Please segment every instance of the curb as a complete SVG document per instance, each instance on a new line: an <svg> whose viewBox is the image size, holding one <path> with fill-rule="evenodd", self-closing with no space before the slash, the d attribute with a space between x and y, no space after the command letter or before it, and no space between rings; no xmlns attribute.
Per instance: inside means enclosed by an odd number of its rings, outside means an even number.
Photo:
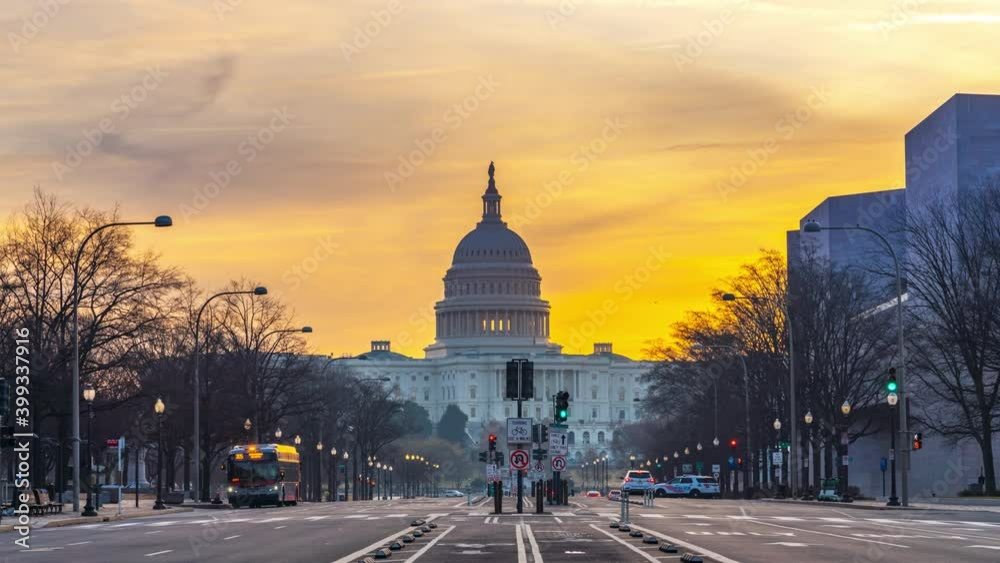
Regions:
<svg viewBox="0 0 1000 563"><path fill-rule="evenodd" d="M32 525L32 529L54 528L85 524L110 522L124 520L175 513L190 512L195 510L190 507L178 507L165 510L147 510L136 513L127 514L92 517L76 517L64 518ZM14 526L5 524L0 526L0 533L9 532L14 531Z"/></svg>
<svg viewBox="0 0 1000 563"><path fill-rule="evenodd" d="M896 507L872 505L852 503L834 502L812 501L784 500L774 499L757 499L758 502L763 502L777 504L783 504L814 507L847 508L858 510L891 511L924 511L929 509L914 507Z"/></svg>

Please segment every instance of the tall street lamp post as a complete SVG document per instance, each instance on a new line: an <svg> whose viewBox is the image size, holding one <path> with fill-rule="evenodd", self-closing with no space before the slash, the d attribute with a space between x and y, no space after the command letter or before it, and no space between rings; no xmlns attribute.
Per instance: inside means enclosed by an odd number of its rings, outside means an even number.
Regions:
<svg viewBox="0 0 1000 563"><path fill-rule="evenodd" d="M754 458L751 446L750 410L749 389L749 380L748 371L745 359L735 347L727 345L704 345L696 342L691 348L694 352L706 349L719 349L726 350L731 352L740 359L744 377L745 420L745 444L748 461L745 471L744 477L745 481L744 486L749 494L752 488L750 485L750 478L751 474L750 467L751 463Z"/></svg>
<svg viewBox="0 0 1000 563"><path fill-rule="evenodd" d="M345 492L345 502L347 501L350 493L350 485L349 481L347 477L347 464L350 457L349 452L345 451L342 456L344 463L343 477Z"/></svg>
<svg viewBox="0 0 1000 563"><path fill-rule="evenodd" d="M634 454L629 456L630 465L630 469L634 469L635 465L636 457Z"/></svg>
<svg viewBox="0 0 1000 563"><path fill-rule="evenodd" d="M80 389L80 358L78 325L79 309L79 303L81 298L80 275L80 263L85 246L95 235L109 228L129 226L150 225L157 227L172 227L172 219L166 215L156 217L153 221L139 222L116 222L103 225L93 230L85 237L78 248L73 267L73 311L71 336L73 349L71 402L72 408L72 424L73 464L75 474L73 481L73 511L79 511L80 483L79 477L80 459L80 407L79 403Z"/></svg>
<svg viewBox="0 0 1000 563"><path fill-rule="evenodd" d="M796 483L794 468L798 461L799 457L797 434L796 401L796 384L795 369L794 336L793 328L787 300L782 300L780 304L784 313L786 328L788 335L789 370L789 410L791 422L790 435L790 456L793 461L793 470L789 476L789 483L794 494ZM730 293L726 293L722 295L722 301L751 300L761 300L766 301L770 298L759 296L740 296Z"/></svg>
<svg viewBox="0 0 1000 563"><path fill-rule="evenodd" d="M781 453L782 462L775 465L775 482L776 488L780 488L784 479L783 471L784 459L784 453L781 447L781 430L782 424L778 418L776 418L773 423L776 434L775 450Z"/></svg>
<svg viewBox="0 0 1000 563"><path fill-rule="evenodd" d="M247 417L243 425L245 432L245 439L248 444L250 441L250 431L252 427L252 421Z"/></svg>
<svg viewBox="0 0 1000 563"><path fill-rule="evenodd" d="M304 326L299 328L274 330L264 334L260 339L261 342L266 342L269 337L281 334L311 334L314 329L310 326ZM253 416L255 420L260 420L258 397L255 396L251 398L253 403ZM256 426L253 437L254 443L259 443L261 439L259 435L260 430L260 426ZM272 355L270 351L265 355L264 370L267 366L268 358ZM276 433L276 437L279 437Z"/></svg>
<svg viewBox="0 0 1000 563"><path fill-rule="evenodd" d="M242 291L230 291L220 292L208 298L200 308L197 314L194 330L193 371L193 409L194 413L193 434L193 457L192 462L194 466L195 480L195 489L192 493L192 499L207 501L208 493L208 482L202 484L200 430L200 382L199 371L200 339L199 341L201 319L205 310L214 299L225 296L240 295L247 295L260 296L267 295L267 288L259 286L252 290Z"/></svg>
<svg viewBox="0 0 1000 563"><path fill-rule="evenodd" d="M890 392L887 397L887 401L890 407L890 431L891 437L890 450L891 488L890 497L887 503L888 506L899 506L900 504L897 494L896 461L896 416L897 418L896 408L899 398L896 392ZM883 492L884 490L884 479L883 481Z"/></svg>
<svg viewBox="0 0 1000 563"><path fill-rule="evenodd" d="M98 515L93 503L93 489L96 483L93 463L92 446L92 425L94 416L93 407L93 402L96 396L96 392L92 385L87 384L83 392L83 398L87 401L88 407L88 434L87 439L88 445L87 452L90 482L90 487L88 487L87 501L82 516L93 517Z"/></svg>
<svg viewBox="0 0 1000 563"><path fill-rule="evenodd" d="M157 495L153 510L162 510L166 508L163 502L162 497L163 469L163 451L162 428L162 422L165 411L165 403L158 397L154 405L154 410L157 421L158 438L157 463ZM120 498L118 502L123 502Z"/></svg>
<svg viewBox="0 0 1000 563"><path fill-rule="evenodd" d="M899 363L896 370L898 381L899 421L898 426L900 435L908 436L908 410L905 393L906 389L906 351L904 334L903 295L901 271L899 259L894 249L887 239L879 232L873 229L861 226L825 227L815 221L807 221L803 226L803 232L808 233L819 233L825 230L860 230L875 236L887 250L893 261L896 281L896 291L897 341ZM909 506L908 480L909 462L909 449L905 446L902 451L903 459L903 465L901 473L901 506Z"/></svg>

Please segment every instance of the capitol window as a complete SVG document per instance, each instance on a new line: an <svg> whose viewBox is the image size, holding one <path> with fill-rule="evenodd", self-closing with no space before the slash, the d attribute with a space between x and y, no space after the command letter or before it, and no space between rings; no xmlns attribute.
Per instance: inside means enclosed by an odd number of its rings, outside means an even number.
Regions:
<svg viewBox="0 0 1000 563"><path fill-rule="evenodd" d="M603 431L597 433L597 443L602 446L605 442L605 435Z"/></svg>
<svg viewBox="0 0 1000 563"><path fill-rule="evenodd" d="M598 410L596 407L592 409L592 419L597 419L598 417Z"/></svg>
<svg viewBox="0 0 1000 563"><path fill-rule="evenodd" d="M590 443L590 433L586 431L584 431L582 437L584 446L585 445L589 445Z"/></svg>
<svg viewBox="0 0 1000 563"><path fill-rule="evenodd" d="M623 402L624 400L625 402L625 389L623 388L619 388L618 396L618 400Z"/></svg>
<svg viewBox="0 0 1000 563"><path fill-rule="evenodd" d="M477 387L475 386L470 386L469 389L469 394L470 400L476 400L477 396Z"/></svg>
<svg viewBox="0 0 1000 563"><path fill-rule="evenodd" d="M619 412L619 420L625 420L626 416L626 411L623 409L622 408Z"/></svg>
<svg viewBox="0 0 1000 563"><path fill-rule="evenodd" d="M476 418L477 416L477 411L475 407L471 407L473 408L470 408L470 418Z"/></svg>
<svg viewBox="0 0 1000 563"><path fill-rule="evenodd" d="M598 388L593 386L591 390L592 400L597 400L598 398Z"/></svg>

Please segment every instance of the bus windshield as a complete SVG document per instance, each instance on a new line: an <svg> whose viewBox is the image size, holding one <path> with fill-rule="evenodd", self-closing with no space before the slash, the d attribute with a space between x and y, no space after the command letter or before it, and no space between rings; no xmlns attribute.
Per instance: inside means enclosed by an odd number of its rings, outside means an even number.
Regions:
<svg viewBox="0 0 1000 563"><path fill-rule="evenodd" d="M278 480L279 476L279 470L277 461L273 459L255 460L239 460L231 459L229 465L228 477L231 482L238 481L241 483L264 482L273 482Z"/></svg>

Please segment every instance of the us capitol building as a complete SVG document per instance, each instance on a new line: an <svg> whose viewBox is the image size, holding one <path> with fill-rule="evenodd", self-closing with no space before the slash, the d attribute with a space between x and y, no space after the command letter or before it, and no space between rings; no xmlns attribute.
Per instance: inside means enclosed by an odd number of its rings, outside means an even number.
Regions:
<svg viewBox="0 0 1000 563"><path fill-rule="evenodd" d="M595 343L592 355L564 354L560 345L550 341L550 303L541 297L541 280L525 241L502 221L501 200L494 177L495 168L490 163L488 186L482 198L482 220L458 243L451 266L444 278L444 298L436 303L436 341L425 348L425 359L411 358L392 351L390 341L372 341L370 352L334 361L360 377L388 377L398 399L411 400L427 409L433 422L437 423L449 404L456 404L469 418L467 433L471 441L478 442L485 428L516 415L516 402L504 400L506 361L517 357L534 360L534 400L524 401L524 415L539 420L552 421L552 396L563 389L571 394L569 426L570 460L579 462L589 450L609 455L611 442L620 425L638 420L640 399L646 394L640 378L650 365L613 353L611 343Z"/></svg>

